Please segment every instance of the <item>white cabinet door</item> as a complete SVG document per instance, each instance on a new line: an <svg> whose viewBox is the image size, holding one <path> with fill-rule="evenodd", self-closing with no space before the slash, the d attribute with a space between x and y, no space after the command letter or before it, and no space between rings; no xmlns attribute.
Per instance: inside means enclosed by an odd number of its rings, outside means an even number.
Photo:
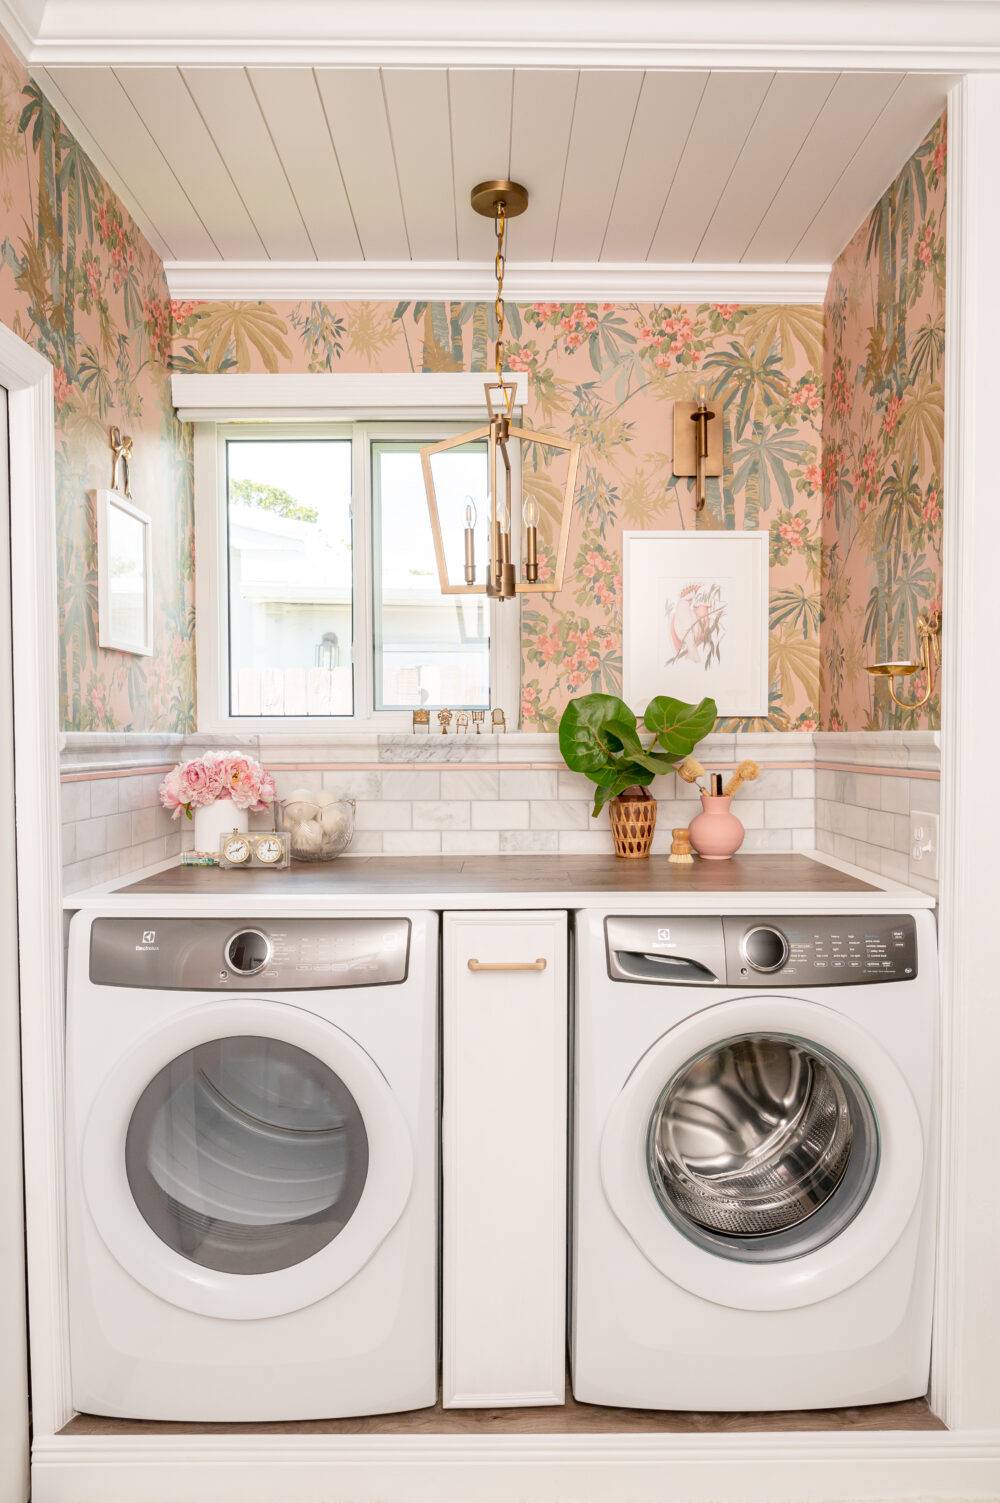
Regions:
<svg viewBox="0 0 1000 1503"><path fill-rule="evenodd" d="M567 914L563 912L445 914L444 921L443 1036L443 1402L446 1407L562 1404L565 1396L566 1167L567 1150Z"/></svg>

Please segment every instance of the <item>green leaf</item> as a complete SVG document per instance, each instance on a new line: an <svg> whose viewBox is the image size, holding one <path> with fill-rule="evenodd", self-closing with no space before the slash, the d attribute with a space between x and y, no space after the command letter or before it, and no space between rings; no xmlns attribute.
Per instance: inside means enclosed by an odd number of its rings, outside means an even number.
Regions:
<svg viewBox="0 0 1000 1503"><path fill-rule="evenodd" d="M656 696L650 703L643 718L647 729L653 731L659 744L676 761L690 754L698 742L711 732L717 718L717 706L712 698L704 698L695 706L668 696Z"/></svg>
<svg viewBox="0 0 1000 1503"><path fill-rule="evenodd" d="M659 755L651 750L633 754L633 760L642 768L650 772L651 776L669 773L673 771L677 758L673 756Z"/></svg>
<svg viewBox="0 0 1000 1503"><path fill-rule="evenodd" d="M606 781L597 783L592 817L599 815L606 802L615 797L631 786L648 786L654 775L634 766L627 770L613 775Z"/></svg>
<svg viewBox="0 0 1000 1503"><path fill-rule="evenodd" d="M612 743L616 740L620 743L619 752L627 752L630 756L637 757L644 751L638 734L637 723L633 716L630 723L626 720L617 718L607 721L603 728L603 732L612 750L616 750Z"/></svg>
<svg viewBox="0 0 1000 1503"><path fill-rule="evenodd" d="M560 720L559 733L560 752L568 767L597 781L609 771L609 765L620 759L623 732L633 730L638 741L636 718L618 696L597 693L580 697L569 702ZM614 742L609 741L609 729Z"/></svg>

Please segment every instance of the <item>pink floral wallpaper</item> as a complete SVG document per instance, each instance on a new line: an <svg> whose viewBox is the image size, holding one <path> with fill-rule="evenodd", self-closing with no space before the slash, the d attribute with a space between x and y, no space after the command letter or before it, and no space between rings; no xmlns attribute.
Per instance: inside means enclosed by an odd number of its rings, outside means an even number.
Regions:
<svg viewBox="0 0 1000 1503"><path fill-rule="evenodd" d="M834 265L824 311L826 325L822 543L821 720L824 728L838 730L937 728L941 722L939 689L921 711L907 713L891 702L884 682L865 674L864 663L880 659L912 659L917 653L916 617L940 604L942 532L943 374L945 327L945 208L946 120L942 117L903 168ZM922 684L896 686L904 696L922 693Z"/></svg>
<svg viewBox="0 0 1000 1503"><path fill-rule="evenodd" d="M825 308L733 305L533 304L509 308L509 363L529 375L528 424L579 439L583 457L565 590L527 599L523 613L523 723L552 729L569 695L621 685L621 532L627 528L767 528L771 544L770 711L756 728L876 728L938 724L939 696L918 716L897 710L862 670L870 655L912 655L915 617L940 596L943 415L945 127L942 119L918 149L835 264ZM186 729L194 725L193 532L190 440L171 409L168 371L487 369L492 334L490 305L465 303L168 303L162 265L125 210L12 54L0 47L0 317L55 365L62 718L67 729ZM97 648L96 541L90 491L110 481L109 424L133 435L132 489L136 502L154 516L155 654L144 659ZM727 412L726 472L710 485L707 511L695 515L691 482L672 477L671 402L693 396L702 381ZM542 512L542 574L550 567L558 456L538 450L526 462L525 482Z"/></svg>
<svg viewBox="0 0 1000 1503"><path fill-rule="evenodd" d="M529 373L528 425L577 438L583 447L566 585L561 593L526 597L522 617L523 727L553 729L569 696L594 690L621 690L621 532L627 528L767 528L771 565L770 706L767 718L742 724L774 729L813 728L818 724L821 537L822 316L820 308L801 306L578 304L543 303L508 307L508 365ZM473 303L232 303L175 303L174 369L186 371L485 370L491 348L491 307ZM672 476L672 401L692 397L701 381L726 406L726 475L709 483L708 507L699 517L694 510L693 482ZM559 490L558 457L532 450L525 460L525 488L538 498L542 520L542 578L551 564L551 523Z"/></svg>
<svg viewBox="0 0 1000 1503"><path fill-rule="evenodd" d="M62 642L60 696L63 727L80 730L186 730L194 725L193 536L190 440L173 416L169 388L170 311L161 263L120 203L17 60L0 43L0 318L55 366L59 597ZM115 423L135 439L130 483L135 503L153 517L155 655L143 658L97 647L97 581L95 521L89 491L111 484L108 428Z"/></svg>

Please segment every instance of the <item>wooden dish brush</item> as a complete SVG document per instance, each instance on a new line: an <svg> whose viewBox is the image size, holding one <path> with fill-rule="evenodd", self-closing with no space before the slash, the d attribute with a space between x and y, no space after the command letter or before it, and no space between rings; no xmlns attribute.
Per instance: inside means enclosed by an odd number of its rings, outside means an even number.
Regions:
<svg viewBox="0 0 1000 1503"><path fill-rule="evenodd" d="M760 774L759 764L752 760L745 760L740 762L734 772L725 785L723 791L724 796L732 797L744 783L756 780Z"/></svg>

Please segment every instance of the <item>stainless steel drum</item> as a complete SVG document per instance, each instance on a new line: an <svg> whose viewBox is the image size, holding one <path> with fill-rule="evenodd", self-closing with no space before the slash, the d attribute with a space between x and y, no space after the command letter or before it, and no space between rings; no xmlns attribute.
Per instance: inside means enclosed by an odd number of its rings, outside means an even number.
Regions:
<svg viewBox="0 0 1000 1503"><path fill-rule="evenodd" d="M864 1173L852 1175L855 1190L867 1194L874 1171L874 1123L859 1086L846 1067L799 1039L757 1035L729 1039L691 1059L668 1083L657 1102L648 1132L649 1175L660 1203L670 1215L717 1238L756 1239L779 1237L787 1248L789 1232L823 1209L845 1180L855 1147L869 1164Z"/></svg>

